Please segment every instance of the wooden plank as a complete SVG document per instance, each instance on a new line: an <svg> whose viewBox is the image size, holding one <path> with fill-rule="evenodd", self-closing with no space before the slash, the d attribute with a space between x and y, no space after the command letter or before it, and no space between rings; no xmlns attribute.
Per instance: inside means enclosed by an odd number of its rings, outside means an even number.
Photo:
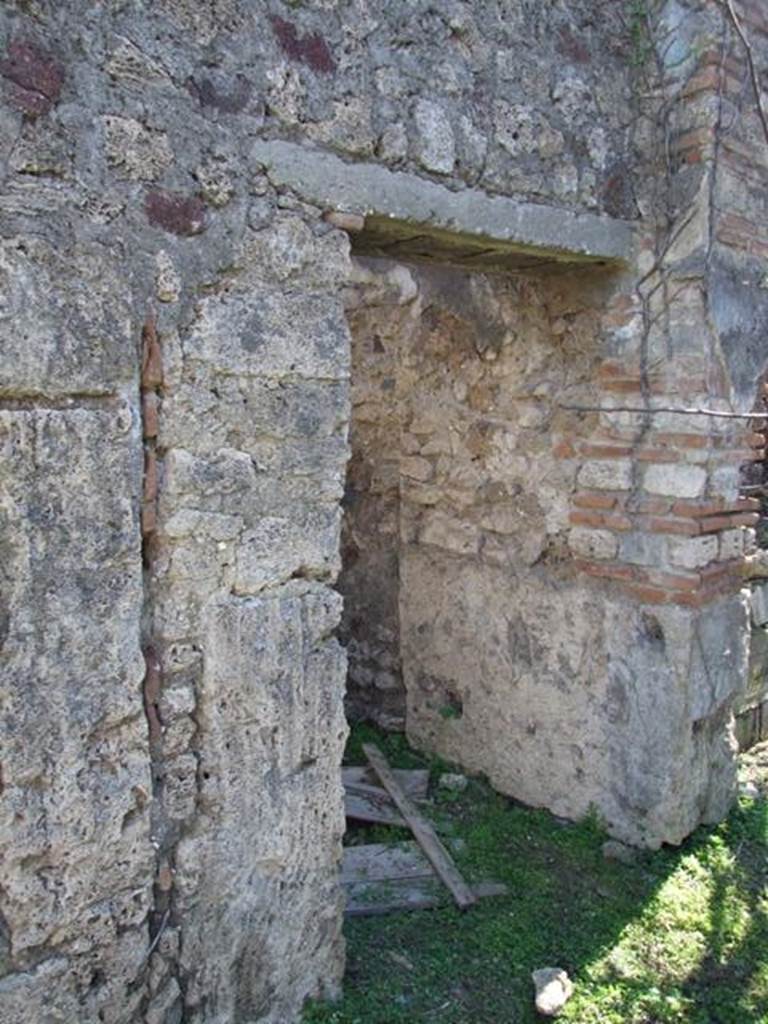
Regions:
<svg viewBox="0 0 768 1024"><path fill-rule="evenodd" d="M419 877L434 878L434 871L417 842L403 842L395 845L382 843L344 847L340 881L345 884L356 882L394 880ZM459 849L463 847L463 841L457 839L450 842L452 849Z"/></svg>
<svg viewBox="0 0 768 1024"><path fill-rule="evenodd" d="M393 774L407 795L416 800L426 799L428 790L429 774L428 769L415 769L411 770L393 769ZM342 768L342 780L345 786L349 784L376 784L376 777L369 765L363 766L346 766Z"/></svg>
<svg viewBox="0 0 768 1024"><path fill-rule="evenodd" d="M416 842L410 842L393 846L382 844L346 847L343 856L341 874L341 883L369 882L423 877L434 878L434 871Z"/></svg>
<svg viewBox="0 0 768 1024"><path fill-rule="evenodd" d="M345 914L351 917L377 915L398 911L433 909L445 904L446 896L445 889L434 876L430 878L418 878L393 880L381 882L355 882L345 885L346 901ZM508 889L503 883L485 882L471 886L471 891L474 900L486 897L505 895Z"/></svg>
<svg viewBox="0 0 768 1024"><path fill-rule="evenodd" d="M462 910L472 906L476 901L475 895L464 880L447 851L439 839L433 827L420 813L398 784L384 755L374 744L362 744L365 754L380 780L405 820L439 876L452 893L457 904Z"/></svg>
<svg viewBox="0 0 768 1024"><path fill-rule="evenodd" d="M345 789L345 813L347 818L359 821L403 827L407 827L405 820L397 811L395 807L384 793L384 798L356 792L350 792Z"/></svg>

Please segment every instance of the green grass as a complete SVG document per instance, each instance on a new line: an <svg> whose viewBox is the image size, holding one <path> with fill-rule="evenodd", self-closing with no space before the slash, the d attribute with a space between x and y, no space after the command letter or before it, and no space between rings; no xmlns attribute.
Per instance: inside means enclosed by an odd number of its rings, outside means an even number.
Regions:
<svg viewBox="0 0 768 1024"><path fill-rule="evenodd" d="M342 1000L334 1005L313 1005L304 1013L307 1024L519 1024L540 1020L534 1012L530 971L541 966L563 966L575 982L575 994L558 1020L594 1024L768 1024L768 801L742 799L727 821L713 829L701 829L680 848L642 854L632 867L603 859L600 848L605 838L595 821L569 825L501 797L480 780L472 780L466 792L437 797L431 815L444 834L462 836L467 844L455 858L469 880L494 879L508 884L508 896L484 901L465 914L453 908L358 919L347 922L347 972ZM359 744L369 739L381 745L394 767L430 766L402 740L359 728L353 731L347 762L364 763ZM381 829L367 841L381 841L392 833Z"/></svg>

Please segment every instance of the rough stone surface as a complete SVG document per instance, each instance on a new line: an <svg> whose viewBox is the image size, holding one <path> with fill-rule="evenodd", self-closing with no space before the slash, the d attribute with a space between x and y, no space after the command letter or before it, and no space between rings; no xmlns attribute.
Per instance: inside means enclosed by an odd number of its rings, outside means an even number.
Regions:
<svg viewBox="0 0 768 1024"><path fill-rule="evenodd" d="M339 889L344 660L335 629L348 641L352 705L390 723L407 713L410 736L527 801L575 817L595 803L618 838L653 847L725 813L734 790L731 709L749 674L747 609L737 585L753 512L738 500L741 462L755 446L743 424L667 410L686 407L750 412L765 368L766 155L739 48L720 4L677 3L685 29L666 47L664 4L658 54L639 54L623 6L612 2L389 4L246 4L240 0L14 1L0 5L0 672L0 1023L64 1021L82 1024L290 1024L306 996L335 993L343 967ZM360 279L334 212L352 215L355 249L417 264ZM361 603L357 623L333 591L343 554L342 589ZM763 15L755 0L741 0L752 26ZM765 64L763 36L752 27L758 68Z"/></svg>
<svg viewBox="0 0 768 1024"><path fill-rule="evenodd" d="M565 970L555 967L548 967L534 970L531 975L536 989L535 1004L538 1012L546 1016L557 1016L573 993L573 984Z"/></svg>

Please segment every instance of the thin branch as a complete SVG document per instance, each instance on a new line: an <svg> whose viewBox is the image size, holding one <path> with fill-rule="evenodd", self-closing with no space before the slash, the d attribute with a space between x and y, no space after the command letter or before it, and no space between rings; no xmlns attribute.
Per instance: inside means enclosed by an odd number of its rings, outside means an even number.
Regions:
<svg viewBox="0 0 768 1024"><path fill-rule="evenodd" d="M644 407L583 405L558 403L560 408L573 411L611 413L624 412L645 415L657 413L669 413L681 415L700 416L707 416L716 418L739 419L751 419L768 420L768 413L758 413L750 412L740 413L725 411L710 410L702 408L688 408L661 406L654 406Z"/></svg>
<svg viewBox="0 0 768 1024"><path fill-rule="evenodd" d="M721 0L727 12L735 30L741 41L745 51L751 80L756 102L756 106L766 140L768 143L768 113L765 107L760 86L759 78L754 60L754 56L751 44L747 36L740 19L736 11L732 0Z"/></svg>
<svg viewBox="0 0 768 1024"><path fill-rule="evenodd" d="M170 915L170 909L166 909L157 932L148 949L143 962L146 963L150 958L158 944L168 923Z"/></svg>

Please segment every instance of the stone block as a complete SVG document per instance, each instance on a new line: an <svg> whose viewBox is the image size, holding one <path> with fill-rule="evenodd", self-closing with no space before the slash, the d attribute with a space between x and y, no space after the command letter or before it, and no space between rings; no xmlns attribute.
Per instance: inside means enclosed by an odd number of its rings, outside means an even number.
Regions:
<svg viewBox="0 0 768 1024"><path fill-rule="evenodd" d="M138 358L130 294L124 287L123 269L104 247L80 248L77 253L65 254L37 237L0 239L0 279L3 297L3 314L0 320L0 348L4 354L0 371L0 394L15 396L37 395L60 396L71 394L107 394L135 379Z"/></svg>
<svg viewBox="0 0 768 1024"><path fill-rule="evenodd" d="M643 480L643 486L646 492L682 498L697 498L703 495L707 480L707 473L705 469L697 466L671 463L672 464L652 464L646 468Z"/></svg>
<svg viewBox="0 0 768 1024"><path fill-rule="evenodd" d="M760 628L768 623L768 583L759 583L752 586L750 597L751 614L753 623Z"/></svg>
<svg viewBox="0 0 768 1024"><path fill-rule="evenodd" d="M673 565L688 569L697 569L718 558L718 537L714 535L681 539L669 539L669 546L670 559Z"/></svg>
<svg viewBox="0 0 768 1024"><path fill-rule="evenodd" d="M210 608L203 643L207 657L198 708L201 799L209 828L198 827L178 845L176 860L176 899L185 930L180 959L187 1001L194 1007L215 984L218 1010L228 1019L243 1011L249 1020L263 1017L269 1007L274 1022L295 1020L305 994L338 982L342 968L341 903L336 872L344 826L339 764L346 733L342 707L345 666L343 653L328 631L337 621L340 600L321 584L297 581L260 597L228 599ZM215 892L216 899L201 900L203 892ZM244 776L255 784L242 786ZM218 936L212 949L210 934Z"/></svg>
<svg viewBox="0 0 768 1024"><path fill-rule="evenodd" d="M137 896L140 916L146 913L150 897L153 854L149 842L147 727L140 694L144 667L139 645L143 577L136 505L128 496L140 494L141 447L138 417L120 405L106 404L60 411L36 409L0 413L0 541L8 585L2 598L3 658L7 684L0 699L5 727L2 744L4 789L0 821L0 858L3 864L2 914L12 938L12 955L20 965L47 942L93 956L95 965L108 956L126 914L117 894L130 892Z"/></svg>
<svg viewBox="0 0 768 1024"><path fill-rule="evenodd" d="M186 345L187 358L210 365L228 373L237 373L247 377L344 379L349 371L349 346L348 331L342 308L333 297L322 295L285 295L270 291L246 295L225 295L202 300L199 316Z"/></svg>
<svg viewBox="0 0 768 1024"><path fill-rule="evenodd" d="M616 459L614 460L596 460L585 463L578 471L577 479L579 487L584 489L605 490L628 490L632 484L632 463L627 459Z"/></svg>
<svg viewBox="0 0 768 1024"><path fill-rule="evenodd" d="M449 119L444 109L438 104L430 100L418 99L414 111L414 126L416 135L414 148L417 161L427 170L442 174L450 174L454 166L456 155L454 133Z"/></svg>
<svg viewBox="0 0 768 1024"><path fill-rule="evenodd" d="M569 547L575 553L587 558L606 559L611 559L616 557L619 545L618 537L610 531L606 530L573 527L569 533Z"/></svg>
<svg viewBox="0 0 768 1024"><path fill-rule="evenodd" d="M234 589L237 594L253 594L265 588L299 577L310 579L333 580L341 567L338 554L341 512L336 504L325 506L316 506L301 512L293 518L266 516L260 519L242 537L237 547Z"/></svg>
<svg viewBox="0 0 768 1024"><path fill-rule="evenodd" d="M726 530L719 534L719 553L718 557L722 560L727 560L741 557L745 552L746 529L741 528Z"/></svg>

